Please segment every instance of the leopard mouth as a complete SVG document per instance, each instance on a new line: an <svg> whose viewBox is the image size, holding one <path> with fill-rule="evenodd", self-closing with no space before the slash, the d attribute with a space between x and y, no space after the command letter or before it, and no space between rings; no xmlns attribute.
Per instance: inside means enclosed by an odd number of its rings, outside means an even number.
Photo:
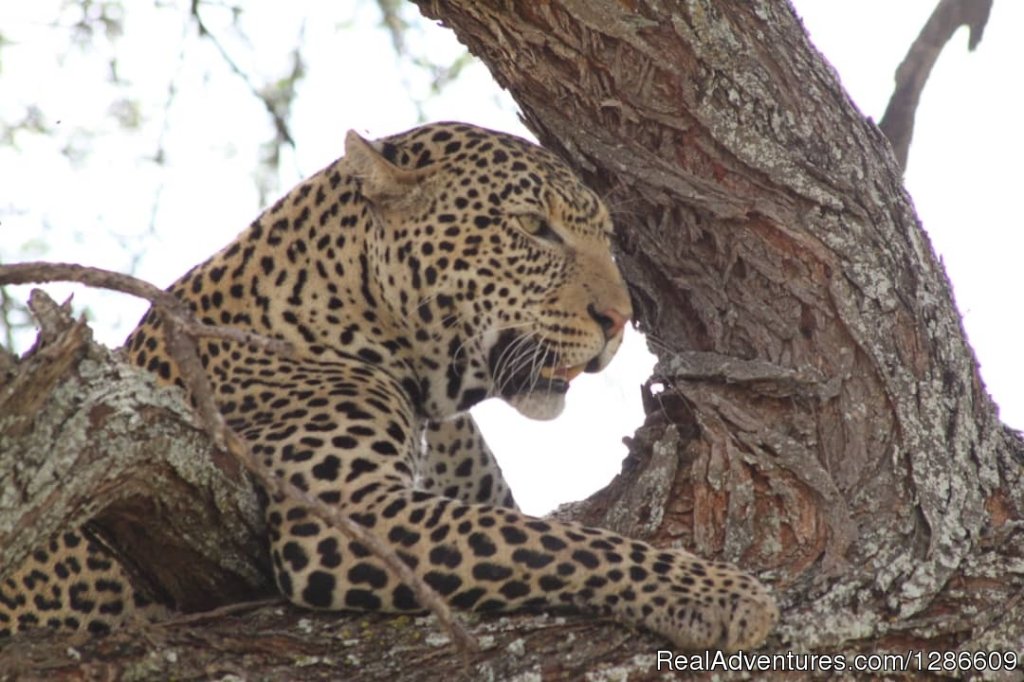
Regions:
<svg viewBox="0 0 1024 682"><path fill-rule="evenodd" d="M497 394L505 398L537 393L564 394L568 391L570 383L583 372L591 370L594 360L574 365L565 364L553 350L536 341L526 340L514 334L502 334L490 351L490 367Z"/></svg>
<svg viewBox="0 0 1024 682"><path fill-rule="evenodd" d="M549 366L542 366L538 372L538 376L543 379L552 382L559 381L567 385L580 374L584 372L588 363L578 365L569 367Z"/></svg>

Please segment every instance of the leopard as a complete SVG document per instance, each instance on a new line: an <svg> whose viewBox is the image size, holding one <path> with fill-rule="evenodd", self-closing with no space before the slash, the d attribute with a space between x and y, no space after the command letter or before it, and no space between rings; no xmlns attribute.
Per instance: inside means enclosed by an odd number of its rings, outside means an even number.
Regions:
<svg viewBox="0 0 1024 682"><path fill-rule="evenodd" d="M290 343L296 352L286 355L243 341L209 338L199 343L200 357L221 414L266 469L326 504L331 504L386 542L412 571L454 608L482 613L570 608L651 630L686 650L736 650L761 646L780 615L765 583L727 563L703 559L679 548L662 548L603 529L523 514L468 409L488 398L501 398L527 418L549 420L561 414L572 380L608 366L633 315L630 295L613 253L614 224L606 204L554 153L522 138L464 123L440 121L373 141L349 131L343 156L296 186L254 220L234 241L169 287L204 324L226 325ZM420 598L365 547L310 512L303 503L279 493L264 496L268 547L276 588L291 602L309 610L422 613ZM6 634L42 625L102 633L147 610L164 608L136 590L95 537L77 529L58 535L0 587L0 629ZM165 345L160 312L151 308L125 342L129 360L170 385L184 383Z"/></svg>

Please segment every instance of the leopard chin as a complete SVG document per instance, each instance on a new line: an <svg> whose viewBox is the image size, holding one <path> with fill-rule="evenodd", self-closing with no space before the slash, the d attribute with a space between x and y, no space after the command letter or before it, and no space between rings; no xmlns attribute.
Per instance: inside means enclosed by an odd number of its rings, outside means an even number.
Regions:
<svg viewBox="0 0 1024 682"><path fill-rule="evenodd" d="M527 393L517 394L506 398L506 402L527 418L540 421L549 421L558 417L565 408L565 392L557 392L535 391Z"/></svg>

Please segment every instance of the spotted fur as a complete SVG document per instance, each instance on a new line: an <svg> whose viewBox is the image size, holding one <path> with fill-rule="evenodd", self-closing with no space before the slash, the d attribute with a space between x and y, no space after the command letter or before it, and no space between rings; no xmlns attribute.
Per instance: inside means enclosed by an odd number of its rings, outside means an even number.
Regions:
<svg viewBox="0 0 1024 682"><path fill-rule="evenodd" d="M456 607L484 611L568 605L637 623L689 648L757 646L778 617L773 600L758 580L727 565L702 560L680 550L664 550L602 530L520 514L499 468L466 410L486 397L499 396L531 418L551 419L561 411L570 380L580 371L600 371L614 355L631 312L629 297L610 252L611 219L601 202L554 155L521 139L463 124L438 123L371 143L350 132L345 156L299 185L255 220L234 242L170 287L204 322L231 325L291 341L300 352L290 359L221 339L204 342L200 352L222 414L273 472L348 514L389 542L415 572ZM362 547L307 513L302 505L280 497L267 502L266 516L277 586L294 603L314 609L422 610L414 594ZM31 568L0 586L0 628L11 630L41 624L102 630L135 605L122 598L117 609L98 597L102 592L132 593L119 579L79 578L59 569L77 534L66 534L32 558ZM160 317L151 311L126 343L131 359L169 382L181 382L163 344ZM96 598L88 610L71 595L83 579Z"/></svg>

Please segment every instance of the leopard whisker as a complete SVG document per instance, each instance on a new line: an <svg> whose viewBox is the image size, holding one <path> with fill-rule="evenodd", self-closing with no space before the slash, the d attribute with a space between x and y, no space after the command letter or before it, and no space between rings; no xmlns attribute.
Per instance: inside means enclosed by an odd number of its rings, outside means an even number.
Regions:
<svg viewBox="0 0 1024 682"><path fill-rule="evenodd" d="M491 378L496 394L500 394L529 360L530 353L537 347L530 343L534 337L540 335L536 330L516 338L509 346L504 349L495 364L495 376Z"/></svg>

